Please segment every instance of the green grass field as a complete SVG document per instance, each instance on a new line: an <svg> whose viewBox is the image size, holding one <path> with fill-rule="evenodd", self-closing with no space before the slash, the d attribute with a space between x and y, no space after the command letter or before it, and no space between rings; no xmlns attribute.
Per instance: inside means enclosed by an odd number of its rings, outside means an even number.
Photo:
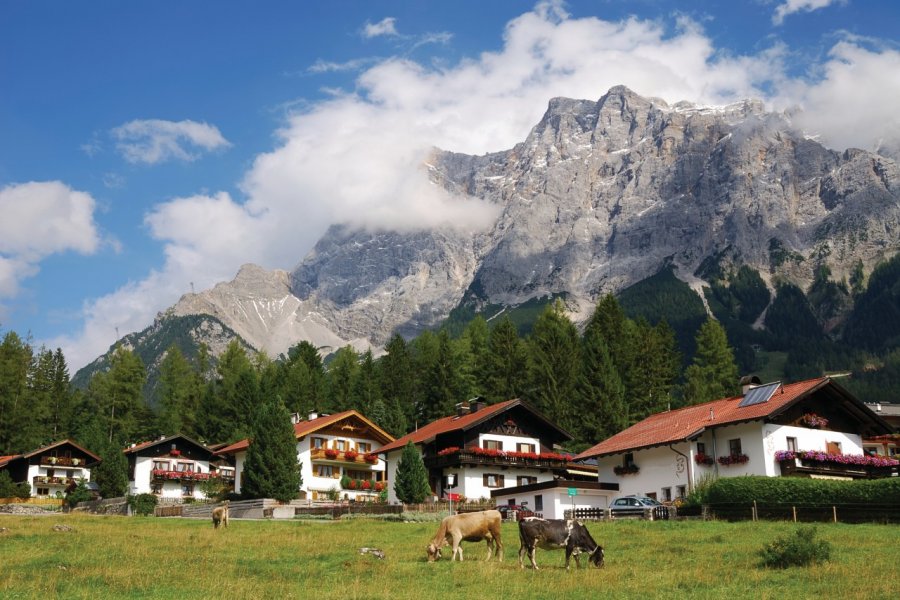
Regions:
<svg viewBox="0 0 900 600"><path fill-rule="evenodd" d="M34 517L0 515L0 526L9 530L0 534L0 598L17 598L309 598L372 599L441 598L517 599L528 598L731 598L891 598L900 595L900 527L893 525L818 524L818 535L833 544L833 560L817 567L770 570L758 566L757 550L775 537L794 531L793 523L661 522L627 521L588 524L591 534L606 550L606 567L563 570L564 553L538 551L539 572L517 568L518 536L515 524L504 524L505 561L484 563L485 543L464 543L465 563L426 563L424 550L437 524L383 522L363 519L333 522L281 521L233 521L228 529L214 530L207 520L59 515ZM385 561L357 553L364 546L381 548L386 554ZM52 531L56 524L71 526L72 532Z"/></svg>

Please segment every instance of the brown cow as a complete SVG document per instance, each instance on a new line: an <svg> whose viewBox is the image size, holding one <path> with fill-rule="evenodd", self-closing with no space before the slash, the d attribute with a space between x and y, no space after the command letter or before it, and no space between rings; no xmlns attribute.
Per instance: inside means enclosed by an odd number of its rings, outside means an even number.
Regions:
<svg viewBox="0 0 900 600"><path fill-rule="evenodd" d="M215 508L212 512L212 521L215 529L219 528L220 524L226 527L228 526L229 514L228 501L226 500L222 506Z"/></svg>
<svg viewBox="0 0 900 600"><path fill-rule="evenodd" d="M487 541L488 553L485 560L489 560L495 552L493 547L496 543L496 552L501 562L503 558L503 548L500 535L500 530L502 518L498 510L488 510L479 512L465 513L445 517L432 541L427 548L428 561L433 562L441 557L441 547L452 544L453 551L451 561L458 555L461 562L464 554L460 545L460 541Z"/></svg>

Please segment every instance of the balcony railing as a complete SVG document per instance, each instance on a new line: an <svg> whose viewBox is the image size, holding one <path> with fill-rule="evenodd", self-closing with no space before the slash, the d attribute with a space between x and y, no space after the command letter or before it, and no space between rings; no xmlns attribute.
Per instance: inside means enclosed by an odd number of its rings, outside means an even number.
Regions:
<svg viewBox="0 0 900 600"><path fill-rule="evenodd" d="M35 476L33 479L33 485L68 485L75 482L75 478L59 477Z"/></svg>
<svg viewBox="0 0 900 600"><path fill-rule="evenodd" d="M516 453L494 455L464 450L462 451L423 457L426 468L433 468L454 467L462 465L485 465L507 467L557 469L562 469L566 467L567 461L565 457L561 456L548 457L537 455L530 457L511 455Z"/></svg>
<svg viewBox="0 0 900 600"><path fill-rule="evenodd" d="M819 475L835 477L843 477L857 479L869 479L890 477L898 475L898 466L883 466L840 464L829 463L817 461L809 461L797 458L793 459L779 460L782 476L802 476Z"/></svg>
<svg viewBox="0 0 900 600"><path fill-rule="evenodd" d="M67 467L72 466L77 467L84 466L86 462L82 459L65 457L42 456L39 463L43 465L61 467Z"/></svg>
<svg viewBox="0 0 900 600"><path fill-rule="evenodd" d="M155 469L151 471L151 479L155 481L175 480L182 481L201 481L210 479L211 477L216 478L215 474L201 472L183 471L171 471L159 469Z"/></svg>
<svg viewBox="0 0 900 600"><path fill-rule="evenodd" d="M378 459L377 455L360 453L356 451L339 451L334 449L316 448L311 450L311 459L319 461L351 462L358 464L364 464L372 466L378 463Z"/></svg>

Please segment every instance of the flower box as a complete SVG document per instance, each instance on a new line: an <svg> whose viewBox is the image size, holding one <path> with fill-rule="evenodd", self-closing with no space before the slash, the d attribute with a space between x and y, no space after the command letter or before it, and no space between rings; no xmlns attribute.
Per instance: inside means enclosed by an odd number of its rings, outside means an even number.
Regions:
<svg viewBox="0 0 900 600"><path fill-rule="evenodd" d="M749 456L742 454L737 454L735 455L720 456L717 460L720 465L726 466L730 466L740 464L746 464L749 460Z"/></svg>
<svg viewBox="0 0 900 600"><path fill-rule="evenodd" d="M324 450L324 454L326 458L331 459L335 459L339 456L340 452L337 450L332 448L328 448Z"/></svg>
<svg viewBox="0 0 900 600"><path fill-rule="evenodd" d="M446 456L459 453L461 448L455 446L451 446L443 449L437 452L437 456Z"/></svg>
<svg viewBox="0 0 900 600"><path fill-rule="evenodd" d="M828 425L828 420L813 413L806 413L799 418L798 422L801 426L813 429L825 429Z"/></svg>
<svg viewBox="0 0 900 600"><path fill-rule="evenodd" d="M851 465L856 466L886 467L897 466L900 461L890 458L881 456L859 455L829 454L830 453L804 450L794 452L788 450L775 452L775 458L778 462L798 459L804 463L843 466Z"/></svg>
<svg viewBox="0 0 900 600"><path fill-rule="evenodd" d="M623 465L615 466L613 470L616 475L621 476L633 474L637 474L640 470L638 466L634 464L630 464L628 465Z"/></svg>
<svg viewBox="0 0 900 600"><path fill-rule="evenodd" d="M713 465L716 461L712 457L707 455L703 453L699 453L694 456L694 459L697 465L705 466L709 466Z"/></svg>
<svg viewBox="0 0 900 600"><path fill-rule="evenodd" d="M358 451L353 450L349 450L344 453L344 459L348 461L355 461L356 459L359 455Z"/></svg>
<svg viewBox="0 0 900 600"><path fill-rule="evenodd" d="M377 454L365 454L363 458L366 463L373 464L377 464L379 460L379 458Z"/></svg>

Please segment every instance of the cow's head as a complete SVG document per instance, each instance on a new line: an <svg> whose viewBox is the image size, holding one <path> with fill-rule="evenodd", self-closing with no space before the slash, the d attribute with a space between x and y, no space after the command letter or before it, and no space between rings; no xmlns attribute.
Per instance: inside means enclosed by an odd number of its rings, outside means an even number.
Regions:
<svg viewBox="0 0 900 600"><path fill-rule="evenodd" d="M426 549L428 562L433 562L441 558L441 549L433 543L430 543Z"/></svg>
<svg viewBox="0 0 900 600"><path fill-rule="evenodd" d="M589 558L590 563L599 568L603 567L604 563L604 551L601 545L597 545L595 549L590 553Z"/></svg>

